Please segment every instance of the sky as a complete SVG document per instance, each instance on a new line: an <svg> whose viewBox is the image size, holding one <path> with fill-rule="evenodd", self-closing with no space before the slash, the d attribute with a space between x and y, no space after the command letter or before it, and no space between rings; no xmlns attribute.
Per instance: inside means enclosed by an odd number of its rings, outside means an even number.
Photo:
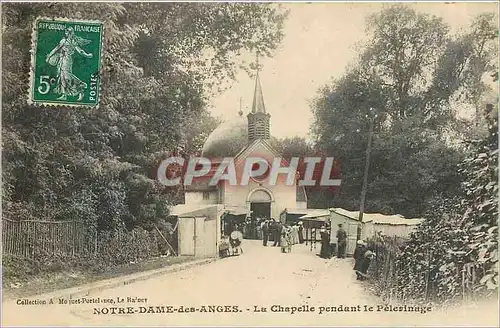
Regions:
<svg viewBox="0 0 500 328"><path fill-rule="evenodd" d="M278 138L299 136L308 138L309 128L313 118L310 102L320 87L342 76L348 66L355 60L358 46L366 40L365 30L366 26L365 21L368 15L379 11L390 4L385 3L288 3L283 6L290 11L284 30L285 36L281 45L272 58L260 58L262 68L260 74L266 108L271 115L271 135ZM251 107L255 80L243 71L239 71L235 82L225 91L211 100L211 114L226 119L236 117L240 108L240 97L245 116ZM473 17L482 12L498 12L498 5L494 3L415 3L411 5L415 10L439 16L452 27L452 32L467 27Z"/></svg>

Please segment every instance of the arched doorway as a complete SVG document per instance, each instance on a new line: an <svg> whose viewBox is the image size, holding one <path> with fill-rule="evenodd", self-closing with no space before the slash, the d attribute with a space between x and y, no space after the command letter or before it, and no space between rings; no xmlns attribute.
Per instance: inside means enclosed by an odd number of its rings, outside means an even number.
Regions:
<svg viewBox="0 0 500 328"><path fill-rule="evenodd" d="M262 219L271 219L271 206L273 201L274 201L272 193L268 189L262 188L258 188L251 191L248 196L247 200L250 204L251 216L250 221L246 224L247 230L246 234L248 239L260 239L261 237L259 231L260 231L259 227Z"/></svg>

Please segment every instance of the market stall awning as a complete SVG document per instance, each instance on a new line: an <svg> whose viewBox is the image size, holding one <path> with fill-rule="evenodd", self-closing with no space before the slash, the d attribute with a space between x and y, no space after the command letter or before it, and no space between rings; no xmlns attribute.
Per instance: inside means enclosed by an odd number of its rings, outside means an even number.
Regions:
<svg viewBox="0 0 500 328"><path fill-rule="evenodd" d="M408 219L400 215L385 215L378 213L363 213L363 223L371 222L375 224L398 225L417 225L421 223L424 219ZM332 211L339 214L350 218L358 221L359 215L359 211L350 211L340 208L333 208Z"/></svg>
<svg viewBox="0 0 500 328"><path fill-rule="evenodd" d="M171 216L186 217L190 216L207 215L211 212L216 211L219 205L214 204L210 205L202 205L184 204L180 204L172 207L169 214Z"/></svg>
<svg viewBox="0 0 500 328"><path fill-rule="evenodd" d="M309 213L299 218L301 220L309 220L326 221L330 218L330 214L329 210L319 209L310 209Z"/></svg>
<svg viewBox="0 0 500 328"><path fill-rule="evenodd" d="M242 215L244 215L252 213L252 211L242 206L226 206L224 209L225 212L229 214L237 216Z"/></svg>

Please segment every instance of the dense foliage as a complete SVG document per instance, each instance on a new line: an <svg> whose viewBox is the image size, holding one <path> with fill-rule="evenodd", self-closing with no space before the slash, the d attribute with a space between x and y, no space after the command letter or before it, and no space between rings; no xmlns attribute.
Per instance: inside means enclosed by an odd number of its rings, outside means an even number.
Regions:
<svg viewBox="0 0 500 328"><path fill-rule="evenodd" d="M378 267L383 266L384 256L377 258L373 273L376 283L382 294L389 290L401 298L424 302L435 301L453 301L467 297L478 292L482 294L495 293L498 287L498 116L498 110L487 111L486 118L490 133L482 139L470 141L467 150L467 156L458 168L463 173L462 196L451 199L436 198L425 215L426 219L410 237L407 241L394 247L393 242L374 243L378 252L391 257L392 272L381 272Z"/></svg>
<svg viewBox="0 0 500 328"><path fill-rule="evenodd" d="M312 132L319 148L336 157L342 165L342 188L332 205L354 210L358 208L362 183L370 121L374 119L374 133L365 210L390 214L401 214L407 217L421 217L435 199L455 197L463 177L455 168L464 158L465 150L459 141L484 132L484 120L476 114L477 125L470 129L470 120L464 120L458 114L469 108L478 110L484 107L481 102L488 87L484 82L484 76L493 74L496 62L496 28L494 15L484 14L476 18L465 32L457 35L450 34L449 27L441 18L417 12L405 5L396 5L387 8L369 18L367 31L370 39L360 53L358 61L350 66L346 74L320 90L313 106L315 121L312 126Z"/></svg>
<svg viewBox="0 0 500 328"><path fill-rule="evenodd" d="M498 103L497 95L492 95L498 74L497 48L498 28L495 14L481 14L471 22L468 28L457 34L452 34L448 25L441 18L417 12L405 5L395 5L369 17L367 31L371 39L360 53L359 60L350 67L346 74L320 90L313 106L315 118L312 130L318 148L339 159L342 166L342 187L331 205L358 210L366 156L368 130L373 121L373 138L365 211L426 218L407 241L395 241L389 238L376 240L371 244L380 254L374 262L371 273L380 292L387 296L426 302L450 300L464 296L464 288L498 289L498 111L496 106L487 110L486 102ZM476 281L462 271L465 263L476 275Z"/></svg>
<svg viewBox="0 0 500 328"><path fill-rule="evenodd" d="M3 156L3 215L9 219L85 220L91 229L112 230L141 226L147 228L168 214L167 205L182 202L182 190L165 188L155 180L158 162L169 154L181 154L199 151L205 135L218 123L207 113L206 104L209 97L234 76L238 55L246 50L270 56L282 38L282 26L285 14L279 7L259 4L172 3L17 3L3 5L3 118L2 122ZM99 109L81 109L54 107L41 108L27 105L27 97L32 25L37 16L100 20L104 22L104 34L101 103Z"/></svg>

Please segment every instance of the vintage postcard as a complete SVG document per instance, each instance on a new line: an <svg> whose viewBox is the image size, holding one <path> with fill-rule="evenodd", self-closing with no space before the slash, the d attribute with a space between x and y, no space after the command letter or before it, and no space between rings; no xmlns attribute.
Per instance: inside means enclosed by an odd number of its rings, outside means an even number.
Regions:
<svg viewBox="0 0 500 328"><path fill-rule="evenodd" d="M132 326L363 327L499 326L498 281L498 2L188 2L101 2L2 2L2 327Z"/></svg>

